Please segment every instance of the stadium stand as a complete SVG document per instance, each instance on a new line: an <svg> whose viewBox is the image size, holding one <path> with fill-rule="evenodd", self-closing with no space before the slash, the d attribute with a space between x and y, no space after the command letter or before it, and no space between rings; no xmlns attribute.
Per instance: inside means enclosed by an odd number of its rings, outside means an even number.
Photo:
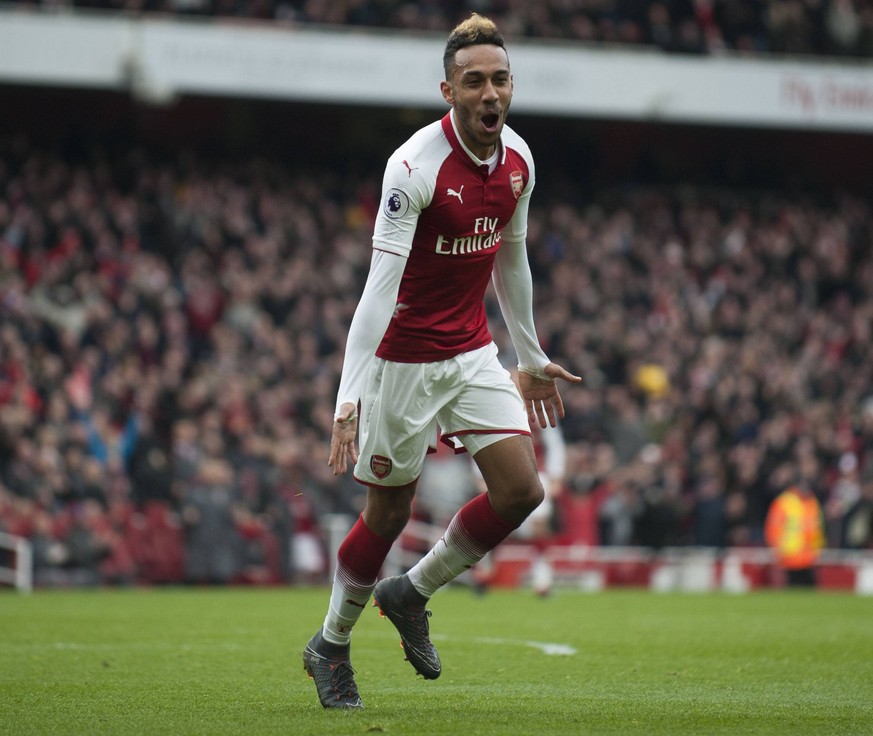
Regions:
<svg viewBox="0 0 873 736"><path fill-rule="evenodd" d="M192 541L198 513L221 506L239 546L221 579L285 579L275 549L292 535L278 489L289 487L323 510L354 510L350 495L321 468L342 338L365 267L374 191L347 191L326 173L320 182L251 161L214 173L214 163L188 161L183 168L137 160L134 150L118 165L100 156L75 163L20 139L4 141L1 220L4 267L2 399L2 525L6 532L54 543L53 553L72 581L97 566L103 579L179 580L183 535ZM760 543L763 515L770 499L800 466L829 508L830 546L867 546L870 537L848 538L852 517L870 499L873 476L873 408L870 387L873 264L869 203L848 195L826 202L780 193L759 197L737 192L644 187L605 195L581 208L540 203L531 217L531 243L542 331L551 353L586 375L586 388L570 393L565 433L571 456L566 505L594 504L596 538L574 526L560 529L571 541L729 546ZM625 536L613 537L618 512L627 515ZM132 158L140 171L133 188L125 181ZM37 565L48 565L52 555L37 546ZM234 469L214 465L229 457Z"/></svg>
<svg viewBox="0 0 873 736"><path fill-rule="evenodd" d="M549 0L534 3L509 0L474 0L447 2L407 2L403 0L345 0L341 2L308 0L82 0L47 0L41 3L24 1L13 3L22 7L41 6L55 10L66 7L118 11L139 14L155 14L278 22L293 25L319 25L445 33L472 10L491 15L510 39L569 40L595 44L645 46L671 53L699 55L725 53L830 56L849 58L868 58L873 55L873 6L868 0L824 0L813 2L798 0L664 0L657 2L618 0Z"/></svg>

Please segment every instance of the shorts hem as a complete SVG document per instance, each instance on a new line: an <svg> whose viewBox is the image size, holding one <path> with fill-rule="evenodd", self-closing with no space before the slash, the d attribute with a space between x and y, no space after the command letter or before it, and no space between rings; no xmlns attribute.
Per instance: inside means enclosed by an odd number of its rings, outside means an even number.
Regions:
<svg viewBox="0 0 873 736"><path fill-rule="evenodd" d="M531 436L531 431L518 429L508 429L502 428L500 429L478 429L462 430L444 434L440 436L440 441L444 441L444 438L448 439L465 435L475 434L476 435L496 434L513 435L520 435Z"/></svg>
<svg viewBox="0 0 873 736"><path fill-rule="evenodd" d="M497 434L504 435L522 435L531 436L531 432L526 430L514 429L468 429L439 435L438 441L452 450L456 455L468 453L467 447L461 445L459 446L452 442L452 438L473 434L476 435ZM436 446L431 445L426 452L431 455L437 451Z"/></svg>
<svg viewBox="0 0 873 736"><path fill-rule="evenodd" d="M354 474L353 475L354 480L360 484L369 487L373 487L383 489L397 489L417 482L420 476L417 477L405 483L401 483L396 485L391 485L379 483L363 479Z"/></svg>

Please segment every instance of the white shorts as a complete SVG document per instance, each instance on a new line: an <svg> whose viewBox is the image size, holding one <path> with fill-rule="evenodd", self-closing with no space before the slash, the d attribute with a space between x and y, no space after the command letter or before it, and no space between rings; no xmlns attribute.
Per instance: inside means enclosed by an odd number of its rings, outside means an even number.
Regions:
<svg viewBox="0 0 873 736"><path fill-rule="evenodd" d="M507 436L521 434L530 435L530 428L522 399L508 372L497 359L497 347L492 343L479 349L442 361L427 363L398 363L375 358L370 369L361 402L359 459L354 470L354 477L362 484L391 487L409 484L419 478L428 449L434 447L438 439L453 443L458 451L465 449L472 454Z"/></svg>

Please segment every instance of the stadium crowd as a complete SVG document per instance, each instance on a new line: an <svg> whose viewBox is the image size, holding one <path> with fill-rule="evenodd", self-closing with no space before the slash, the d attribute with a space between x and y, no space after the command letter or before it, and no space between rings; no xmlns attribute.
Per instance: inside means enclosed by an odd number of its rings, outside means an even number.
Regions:
<svg viewBox="0 0 873 736"><path fill-rule="evenodd" d="M452 2L386 0L16 0L18 6L70 7L280 22L296 25L313 24L359 28L376 28L444 34L472 10L492 16L509 39L527 38L641 46L673 53L698 54L718 54L722 53L807 55L869 58L873 53L873 3L869 0L659 0L655 2L636 0L545 0L535 3L516 0L456 0Z"/></svg>
<svg viewBox="0 0 873 736"><path fill-rule="evenodd" d="M378 180L347 182L333 172L300 172L255 158L236 163L189 157L160 163L135 148L112 160L96 144L76 162L19 136L0 140L0 528L34 543L37 584L165 582L272 582L319 579L325 569L323 521L332 512L357 514L362 493L350 477L334 478L325 462L344 339L368 266ZM830 202L797 195L650 187L601 193L594 201L549 200L544 185L531 212L529 236L540 335L551 357L586 377L583 387L565 391L567 473L558 505L555 542L650 545L763 545L763 518L772 498L792 482L810 486L826 508L828 546L866 548L873 544L873 224L869 202L846 194ZM494 333L507 364L513 364L512 347L492 302Z"/></svg>

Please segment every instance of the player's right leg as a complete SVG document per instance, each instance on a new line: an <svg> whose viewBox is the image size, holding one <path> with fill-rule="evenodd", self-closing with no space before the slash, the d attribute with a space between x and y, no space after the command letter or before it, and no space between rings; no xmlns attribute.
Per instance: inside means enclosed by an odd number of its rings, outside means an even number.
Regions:
<svg viewBox="0 0 873 736"><path fill-rule="evenodd" d="M369 488L366 508L339 548L328 610L322 627L312 638L303 652L304 669L314 681L321 704L326 708L362 708L363 704L358 693L350 660L350 639L353 628L368 603L379 573L393 542L403 529L410 516L415 484L397 488Z"/></svg>
<svg viewBox="0 0 873 736"><path fill-rule="evenodd" d="M324 639L322 630L319 630L309 641L303 653L304 668L310 678L314 681L319 699L324 708L345 709L364 708L363 703L360 697L354 677L354 670L350 663L350 644L340 645L332 644Z"/></svg>
<svg viewBox="0 0 873 736"><path fill-rule="evenodd" d="M436 435L435 415L438 409L438 391L427 394L433 405L421 400L419 394L426 366L415 364L398 364L375 358L362 396L359 425L360 437L359 458L354 470L355 479L368 487L366 508L339 549L329 608L321 632L321 640L314 636L304 655L304 666L316 682L320 700L325 707L361 707L338 703L355 701L354 697L335 698L335 683L330 679L338 669L330 669L330 663L307 653L310 649L321 658L325 652L318 651L319 641L325 642L324 648L345 658L342 669L353 680L353 671L348 660L351 632L369 599L390 547L408 522L418 477L427 452L430 438ZM323 663L323 667L310 666L312 662ZM349 679L343 673L343 684Z"/></svg>
<svg viewBox="0 0 873 736"><path fill-rule="evenodd" d="M498 514L492 505L490 493L482 493L463 506L452 519L442 537L426 555L405 575L383 580L378 583L373 594L375 604L398 630L406 657L418 674L427 679L435 679L441 674L441 661L429 637L429 613L425 604L436 591L476 564L514 530L530 504L537 502L536 489L528 491L520 489L506 505L520 519L513 524ZM510 450L523 447L525 439L530 444L529 437L511 436L494 443ZM542 500L541 488L538 499Z"/></svg>

